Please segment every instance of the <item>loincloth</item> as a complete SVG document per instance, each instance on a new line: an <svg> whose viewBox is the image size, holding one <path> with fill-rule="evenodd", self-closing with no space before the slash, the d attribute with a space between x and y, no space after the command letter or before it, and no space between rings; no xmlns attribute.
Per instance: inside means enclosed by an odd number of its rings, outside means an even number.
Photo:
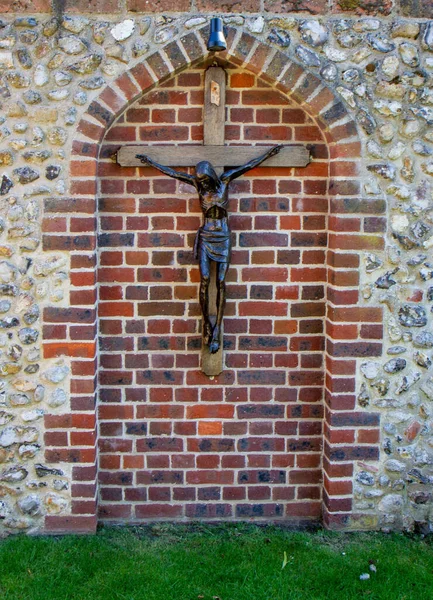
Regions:
<svg viewBox="0 0 433 600"><path fill-rule="evenodd" d="M231 247L230 242L230 231L210 231L200 228L197 232L194 245L194 250L195 258L198 258L203 252L212 261L220 263L225 263L229 261Z"/></svg>

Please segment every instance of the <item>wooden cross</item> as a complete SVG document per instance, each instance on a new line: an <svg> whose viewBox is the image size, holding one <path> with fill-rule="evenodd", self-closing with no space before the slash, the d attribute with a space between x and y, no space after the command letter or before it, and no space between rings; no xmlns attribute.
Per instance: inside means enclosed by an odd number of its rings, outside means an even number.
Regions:
<svg viewBox="0 0 433 600"><path fill-rule="evenodd" d="M121 147L117 153L117 161L120 166L144 167L139 158L135 158L137 154L145 154L155 161L165 166L176 167L189 167L194 166L201 161L209 161L219 174L227 167L235 167L244 164L268 151L272 146L224 146L226 72L220 67L211 67L206 70L205 83L204 124L204 146L155 146L129 145ZM310 161L310 152L304 145L285 145L280 153L266 160L265 167L306 167ZM215 376L222 372L223 368L222 343L218 353L211 354L206 346L202 343L202 371L209 376ZM209 290L209 315L216 315L216 291L215 286Z"/></svg>

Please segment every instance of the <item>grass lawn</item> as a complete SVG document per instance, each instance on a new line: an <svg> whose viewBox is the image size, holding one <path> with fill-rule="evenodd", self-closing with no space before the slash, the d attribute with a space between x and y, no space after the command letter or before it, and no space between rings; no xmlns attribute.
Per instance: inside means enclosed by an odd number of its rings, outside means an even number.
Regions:
<svg viewBox="0 0 433 600"><path fill-rule="evenodd" d="M243 524L219 525L180 525L159 524L145 527L104 528L95 537L11 537L0 541L0 600L286 600L356 599L385 600L433 600L433 540L396 534L364 533L344 534L320 531L314 533L292 532L271 526L259 527ZM370 574L370 579L360 580L360 574Z"/></svg>

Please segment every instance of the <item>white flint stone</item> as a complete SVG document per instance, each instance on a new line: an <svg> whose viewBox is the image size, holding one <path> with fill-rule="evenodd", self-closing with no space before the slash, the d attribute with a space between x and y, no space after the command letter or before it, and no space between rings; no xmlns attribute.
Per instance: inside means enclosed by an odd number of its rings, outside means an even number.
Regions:
<svg viewBox="0 0 433 600"><path fill-rule="evenodd" d="M430 377L425 381L421 387L422 392L424 393L429 400L433 400L433 378Z"/></svg>
<svg viewBox="0 0 433 600"><path fill-rule="evenodd" d="M252 19L248 19L246 23L248 29L253 33L262 33L264 30L265 25L265 21L263 17L259 16L258 18Z"/></svg>
<svg viewBox="0 0 433 600"><path fill-rule="evenodd" d="M58 45L66 54L71 55L78 55L86 50L86 46L78 37L71 35L70 35L59 38Z"/></svg>
<svg viewBox="0 0 433 600"><path fill-rule="evenodd" d="M402 112L402 106L401 102L393 101L378 100L374 102L374 107L376 111L385 116L395 117L399 116Z"/></svg>
<svg viewBox="0 0 433 600"><path fill-rule="evenodd" d="M93 25L93 37L96 43L101 44L104 42L109 24L110 23L104 22L98 22Z"/></svg>
<svg viewBox="0 0 433 600"><path fill-rule="evenodd" d="M310 49L306 47L302 46L297 46L295 50L297 57L305 64L309 66L316 67L320 67L320 59L317 53Z"/></svg>
<svg viewBox="0 0 433 600"><path fill-rule="evenodd" d="M86 18L79 16L74 16L64 15L62 19L62 26L67 30L71 32L76 34L81 33L90 21Z"/></svg>
<svg viewBox="0 0 433 600"><path fill-rule="evenodd" d="M372 157L377 158L383 158L383 152L381 146L374 140L369 140L367 144L367 148L368 152Z"/></svg>
<svg viewBox="0 0 433 600"><path fill-rule="evenodd" d="M0 261L0 283L9 283L15 280L17 272L17 268L5 261Z"/></svg>
<svg viewBox="0 0 433 600"><path fill-rule="evenodd" d="M366 379L373 380L378 376L380 369L380 364L376 362L372 361L367 361L369 362L362 363L360 368L362 373Z"/></svg>
<svg viewBox="0 0 433 600"><path fill-rule="evenodd" d="M2 411L4 410L0 411L0 426L2 426L6 425L10 422L15 419L15 416L13 414Z"/></svg>
<svg viewBox="0 0 433 600"><path fill-rule="evenodd" d="M324 50L326 57L330 60L334 62L340 63L341 62L347 61L348 57L348 55L345 51L330 47L326 47Z"/></svg>
<svg viewBox="0 0 433 600"><path fill-rule="evenodd" d="M70 93L68 89L62 89L60 90L53 90L48 93L48 98L51 100L56 101L60 101L64 100L68 97Z"/></svg>
<svg viewBox="0 0 433 600"><path fill-rule="evenodd" d="M50 300L54 302L60 302L64 297L64 291L61 289L56 289L58 290L54 290L50 295Z"/></svg>
<svg viewBox="0 0 433 600"><path fill-rule="evenodd" d="M385 462L385 469L390 472L398 472L396 473L402 472L406 469L406 465L402 462L395 459L390 459Z"/></svg>
<svg viewBox="0 0 433 600"><path fill-rule="evenodd" d="M16 37L13 35L9 36L6 36L0 39L0 49L9 49L14 47L16 43Z"/></svg>
<svg viewBox="0 0 433 600"><path fill-rule="evenodd" d="M405 21L397 21L392 25L391 33L393 38L400 37L412 39L416 39L419 34L420 28L419 24L415 22Z"/></svg>
<svg viewBox="0 0 433 600"><path fill-rule="evenodd" d="M35 292L36 297L40 299L44 298L46 295L48 291L48 286L46 282L42 283L40 283L36 285Z"/></svg>
<svg viewBox="0 0 433 600"><path fill-rule="evenodd" d="M1 70L6 69L10 69L14 68L13 56L12 52L8 51L0 51L0 68Z"/></svg>
<svg viewBox="0 0 433 600"><path fill-rule="evenodd" d="M367 498L377 498L382 497L384 493L383 490L375 489L369 489L371 490L366 489L368 490L364 490L364 496Z"/></svg>
<svg viewBox="0 0 433 600"><path fill-rule="evenodd" d="M382 143L386 143L391 141L394 137L395 133L393 126L389 123L385 123L385 124L379 127L378 132L379 138Z"/></svg>
<svg viewBox="0 0 433 600"><path fill-rule="evenodd" d="M110 77L115 77L118 73L122 71L123 67L117 62L114 60L108 60L101 64L101 69L104 74Z"/></svg>
<svg viewBox="0 0 433 600"><path fill-rule="evenodd" d="M35 421L44 417L45 411L42 409L37 408L28 411L24 411L21 415L22 420L26 422L30 422Z"/></svg>
<svg viewBox="0 0 433 600"><path fill-rule="evenodd" d="M188 19L184 24L186 29L191 29L195 27L197 27L206 23L207 19L204 17L195 17Z"/></svg>
<svg viewBox="0 0 433 600"><path fill-rule="evenodd" d="M400 234L406 231L410 223L409 219L407 215L403 215L397 214L399 215L392 215L391 220L391 224L393 231Z"/></svg>
<svg viewBox="0 0 433 600"><path fill-rule="evenodd" d="M390 150L388 154L388 158L392 159L390 160L395 160L401 157L404 152L406 148L405 144L401 142L397 142Z"/></svg>
<svg viewBox="0 0 433 600"><path fill-rule="evenodd" d="M30 521L26 519L23 519L11 517L4 520L3 523L6 528L11 529L21 530L28 529L31 525Z"/></svg>
<svg viewBox="0 0 433 600"><path fill-rule="evenodd" d="M365 84L360 84L354 88L354 93L358 96L362 98L363 97L365 97L367 90Z"/></svg>
<svg viewBox="0 0 433 600"><path fill-rule="evenodd" d="M413 455L414 463L419 466L432 465L433 463L433 455L429 454L426 450L415 450L414 457Z"/></svg>
<svg viewBox="0 0 433 600"><path fill-rule="evenodd" d="M367 195L377 195L381 193L381 190L379 185L376 180L372 179L370 180L364 184L364 189Z"/></svg>
<svg viewBox="0 0 433 600"><path fill-rule="evenodd" d="M424 87L422 90L421 96L420 97L420 101L424 104L433 105L433 88Z"/></svg>
<svg viewBox="0 0 433 600"><path fill-rule="evenodd" d="M430 162L425 162L421 163L421 167L424 172L429 175L433 175L433 161L428 161Z"/></svg>
<svg viewBox="0 0 433 600"><path fill-rule="evenodd" d="M423 246L425 249L429 249L429 248L433 247L433 235L423 242Z"/></svg>
<svg viewBox="0 0 433 600"><path fill-rule="evenodd" d="M378 506L380 511L387 513L396 513L401 512L404 505L404 502L402 496L395 494L388 494L381 499Z"/></svg>
<svg viewBox="0 0 433 600"><path fill-rule="evenodd" d="M35 381L25 378L19 377L12 381L12 385L19 391L25 392L30 391L32 391L36 389L37 385Z"/></svg>
<svg viewBox="0 0 433 600"><path fill-rule="evenodd" d="M129 56L127 51L125 47L118 43L106 47L106 55L111 58L113 58L122 62L127 63L129 62Z"/></svg>
<svg viewBox="0 0 433 600"><path fill-rule="evenodd" d="M402 200L406 200L410 198L411 197L411 193L410 189L405 186L401 185L392 185L387 188L387 193L391 194Z"/></svg>
<svg viewBox="0 0 433 600"><path fill-rule="evenodd" d="M399 71L399 59L395 56L391 55L384 58L382 62L381 69L383 73L387 79L394 79L397 75Z"/></svg>
<svg viewBox="0 0 433 600"><path fill-rule="evenodd" d="M68 503L66 499L54 493L50 493L45 496L44 501L48 513L53 514L57 514L62 512L66 510Z"/></svg>
<svg viewBox="0 0 433 600"><path fill-rule="evenodd" d="M18 451L20 458L25 459L29 459L34 458L41 448L39 444L27 444L27 443L19 446Z"/></svg>
<svg viewBox="0 0 433 600"><path fill-rule="evenodd" d="M419 58L418 51L417 47L413 44L408 42L403 42L405 43L400 44L399 49L400 55L403 63L411 67L415 67L419 65Z"/></svg>
<svg viewBox="0 0 433 600"><path fill-rule="evenodd" d="M427 23L426 24L425 32L422 39L422 45L423 49L431 51L433 51L433 22L431 21Z"/></svg>
<svg viewBox="0 0 433 600"><path fill-rule="evenodd" d="M245 21L244 17L237 15L230 15L232 16L224 17L224 23L228 25L238 26L242 26L243 25Z"/></svg>
<svg viewBox="0 0 433 600"><path fill-rule="evenodd" d="M43 259L35 262L34 267L34 272L36 276L42 277L46 277L51 273L65 266L67 262L66 257L59 255L57 256L53 256L47 259Z"/></svg>
<svg viewBox="0 0 433 600"><path fill-rule="evenodd" d="M45 387L42 385L37 385L37 386L34 393L34 401L36 402L40 402L44 399L45 393Z"/></svg>
<svg viewBox="0 0 433 600"><path fill-rule="evenodd" d="M145 17L139 20L139 32L142 36L146 34L149 29L151 25L151 18L149 17Z"/></svg>
<svg viewBox="0 0 433 600"><path fill-rule="evenodd" d="M433 124L433 108L429 107L424 107L424 106L420 108L415 107L411 108L412 112L417 116L421 117L424 120L430 125Z"/></svg>
<svg viewBox="0 0 433 600"><path fill-rule="evenodd" d="M395 392L398 396L399 395L406 392L420 379L422 374L420 372L411 371L407 375L403 376L401 380L398 382L398 386Z"/></svg>
<svg viewBox="0 0 433 600"><path fill-rule="evenodd" d="M61 406L67 401L67 397L65 391L59 388L54 391L51 395L48 401L49 406L53 408Z"/></svg>
<svg viewBox="0 0 433 600"><path fill-rule="evenodd" d="M164 15L160 15L155 18L155 24L158 26L166 25L173 22L175 19L175 18L170 16Z"/></svg>
<svg viewBox="0 0 433 600"><path fill-rule="evenodd" d="M41 127L37 126L32 129L32 133L31 146L36 147L42 144L45 139L45 135L44 132Z"/></svg>
<svg viewBox="0 0 433 600"><path fill-rule="evenodd" d="M36 67L33 78L34 82L37 87L42 87L46 85L48 83L49 79L49 71L44 65L40 64Z"/></svg>
<svg viewBox="0 0 433 600"><path fill-rule="evenodd" d="M39 498L36 494L32 494L20 499L17 504L22 513L34 516L40 513L41 506L41 502Z"/></svg>
<svg viewBox="0 0 433 600"><path fill-rule="evenodd" d="M69 488L69 484L68 481L56 479L54 480L53 481L53 488L57 491L67 490Z"/></svg>
<svg viewBox="0 0 433 600"><path fill-rule="evenodd" d="M45 371L43 375L44 379L50 382L56 384L62 382L66 378L69 373L69 368L65 365L59 365L51 368Z"/></svg>
<svg viewBox="0 0 433 600"><path fill-rule="evenodd" d="M381 27L381 23L378 19L368 18L364 18L357 21L353 24L353 29L357 32L376 31Z"/></svg>
<svg viewBox="0 0 433 600"><path fill-rule="evenodd" d="M120 23L115 26L110 30L111 34L116 41L123 41L129 38L133 33L135 29L135 23L133 19L126 19Z"/></svg>
<svg viewBox="0 0 433 600"><path fill-rule="evenodd" d="M322 46L326 42L328 38L328 33L325 27L322 26L318 21L314 20L308 20L302 22L299 27L300 34L303 41L308 44L314 47Z"/></svg>
<svg viewBox="0 0 433 600"><path fill-rule="evenodd" d="M411 419L411 415L408 413L401 410L395 410L389 412L388 417L393 421L398 424L404 423ZM396 403L400 402L397 399Z"/></svg>
<svg viewBox="0 0 433 600"><path fill-rule="evenodd" d="M58 71L55 75L55 80L56 84L60 87L63 87L69 84L72 79L72 77L69 73L62 71Z"/></svg>
<svg viewBox="0 0 433 600"><path fill-rule="evenodd" d="M321 69L320 73L323 79L330 82L335 80L338 76L338 70L335 64L333 63L328 63Z"/></svg>
<svg viewBox="0 0 433 600"><path fill-rule="evenodd" d="M363 47L358 50L355 53L352 57L352 61L358 64L362 62L372 54L371 50L367 47Z"/></svg>
<svg viewBox="0 0 433 600"><path fill-rule="evenodd" d="M154 38L155 43L159 44L163 44L167 42L173 38L176 34L177 30L173 27L166 27L155 31Z"/></svg>
<svg viewBox="0 0 433 600"><path fill-rule="evenodd" d="M140 39L139 39L134 42L134 43L132 47L133 55L136 57L141 56L146 53L149 49L149 44L145 42Z"/></svg>
<svg viewBox="0 0 433 600"><path fill-rule="evenodd" d="M351 108L356 108L357 104L356 105L356 100L352 91L348 89L341 86L340 86L336 88L336 90L345 101Z"/></svg>
<svg viewBox="0 0 433 600"><path fill-rule="evenodd" d="M0 447L6 448L14 444L19 442L19 437L15 427L5 427L0 434Z"/></svg>
<svg viewBox="0 0 433 600"><path fill-rule="evenodd" d="M2 520L9 516L11 511L10 507L3 501L0 501L0 519L2 519Z"/></svg>
<svg viewBox="0 0 433 600"><path fill-rule="evenodd" d="M87 101L87 94L83 91L79 91L75 93L73 99L74 104L81 106L83 106Z"/></svg>

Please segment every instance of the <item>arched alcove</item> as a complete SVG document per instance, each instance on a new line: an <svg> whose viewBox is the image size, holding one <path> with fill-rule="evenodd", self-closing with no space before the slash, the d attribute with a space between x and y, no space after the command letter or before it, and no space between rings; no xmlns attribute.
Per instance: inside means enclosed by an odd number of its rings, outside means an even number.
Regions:
<svg viewBox="0 0 433 600"><path fill-rule="evenodd" d="M323 304L320 315L312 315L313 307L307 308L306 320L324 321L325 412L323 436L323 519L328 526L343 526L352 515L352 472L354 459L375 460L379 454L376 443L360 437L355 429L349 433L348 427L358 427L372 416L364 412L354 412L355 358L380 354L380 337L381 309L358 307L358 250L382 247L383 238L365 227L365 217L385 210L380 202L362 200L356 160L361 150L356 125L342 104L318 78L291 61L284 53L268 46L242 31L230 30L228 51L220 56L227 64L242 67L244 73L257 74L264 83L263 92L274 88L299 105L320 129L328 148L326 156L317 156L311 167L310 182L323 177L314 172L315 166L329 156L329 177L324 209L317 212L327 215L326 230L316 223L318 237L327 232L326 257L318 277L326 279L326 296L322 302L312 299L312 305ZM96 448L90 442L95 422L94 403L98 368L95 347L97 328L96 246L97 182L98 159L103 137L118 115L124 113L128 106L157 86L163 90L170 78L202 60L206 53L202 32L198 31L172 42L119 77L89 107L85 116L78 125L71 166L71 199L63 205L59 203L52 209L71 213L71 273L77 284L71 290L72 309L66 314L60 309L46 309L45 322L87 323L87 341L78 343L74 338L76 326L71 326L71 342L64 347L64 354L89 358L71 383L73 417L85 440L75 448L75 464L73 475L75 479L73 516L68 518L75 528L92 529L96 521L96 501L84 499L95 486ZM293 508L292 512L262 509L258 516L268 518L285 517L318 518L320 511L318 498L303 502L298 497L296 502L288 502ZM315 207L316 193L307 196L304 189L301 195L282 193L291 197L291 208L302 207L302 225L311 237L311 231L306 220L314 210L304 212L310 197L310 207ZM168 517L229 517L224 508L212 514L201 508L180 514L143 514L137 518ZM104 420L116 423L120 402L104 402ZM68 525L59 518L47 517L47 528L62 529ZM244 518L255 515L253 507L230 516ZM271 498L262 503L258 497L249 505L272 506ZM309 349L305 346L288 352L287 356L306 350L304 356L308 357ZM287 379L280 387L284 394L291 389ZM122 176L133 181L136 173L125 171ZM284 454L297 451L285 443ZM309 307L309 299L305 297L299 306ZM196 506L205 505L209 499L203 498L203 502L194 501ZM119 469L116 478L124 477L124 469ZM312 354L323 355L321 350L311 349ZM128 519L131 515L119 514L118 519ZM258 444L265 433L257 432ZM50 340L46 340L45 351L49 352ZM285 334L290 346L291 331ZM212 390L213 386L203 382L205 388ZM121 448L112 447L113 456ZM167 452L167 448L160 447L161 455ZM191 197L192 216L196 215ZM109 300L101 297L101 306ZM315 437L317 431L304 434ZM295 249L286 245L285 252ZM119 169L113 162L110 169ZM305 389L310 387L306 376ZM293 437L300 437L298 428ZM296 109L289 103L287 110ZM313 337L311 331L303 337ZM185 333L198 336L196 331ZM262 469L259 462L254 470ZM292 302L289 310L298 303Z"/></svg>
<svg viewBox="0 0 433 600"><path fill-rule="evenodd" d="M321 510L321 465L324 369L324 333L329 163L327 145L319 126L301 108L255 74L226 62L227 90L225 129L226 146L236 146L302 142L308 145L315 158L307 168L257 168L231 185L229 209L233 251L227 279L223 374L211 379L200 372L201 322L198 300L199 269L193 255L194 238L202 218L196 191L147 168L121 169L110 160L122 144L191 146L203 143L204 65L185 70L135 101L112 125L102 142L98 172L99 221L100 429L100 515L102 519L197 518L319 518Z"/></svg>

